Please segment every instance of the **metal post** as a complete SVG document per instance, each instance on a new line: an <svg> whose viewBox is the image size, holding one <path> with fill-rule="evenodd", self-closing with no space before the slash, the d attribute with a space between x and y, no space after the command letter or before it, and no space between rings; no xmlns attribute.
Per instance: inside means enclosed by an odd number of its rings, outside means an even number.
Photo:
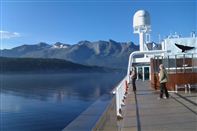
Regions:
<svg viewBox="0 0 197 131"><path fill-rule="evenodd" d="M168 74L169 72L169 67L170 69L169 62L169 54L167 58L168 68Z"/></svg>
<svg viewBox="0 0 197 131"><path fill-rule="evenodd" d="M117 116L123 117L122 116L119 111L120 109L120 104L119 99L120 99L119 95L118 91L119 93L118 89L120 88L116 88L116 112Z"/></svg>
<svg viewBox="0 0 197 131"><path fill-rule="evenodd" d="M139 70L138 67L136 68L137 70L137 81L139 78L138 74Z"/></svg>
<svg viewBox="0 0 197 131"><path fill-rule="evenodd" d="M149 80L151 80L151 67L149 65Z"/></svg>
<svg viewBox="0 0 197 131"><path fill-rule="evenodd" d="M144 81L145 80L145 76L143 75L145 75L144 70L144 66L142 66L142 80Z"/></svg>
<svg viewBox="0 0 197 131"><path fill-rule="evenodd" d="M175 71L177 74L177 55L175 55Z"/></svg>
<svg viewBox="0 0 197 131"><path fill-rule="evenodd" d="M194 68L193 59L193 53L192 56L192 61L191 59L192 64L191 62L192 68L192 72L194 72Z"/></svg>
<svg viewBox="0 0 197 131"><path fill-rule="evenodd" d="M185 54L183 54L183 67L184 71L183 71L185 74Z"/></svg>

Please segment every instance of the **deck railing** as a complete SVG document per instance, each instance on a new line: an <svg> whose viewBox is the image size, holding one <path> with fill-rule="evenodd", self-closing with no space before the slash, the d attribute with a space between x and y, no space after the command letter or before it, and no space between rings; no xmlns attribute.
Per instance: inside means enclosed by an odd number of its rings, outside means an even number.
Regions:
<svg viewBox="0 0 197 131"><path fill-rule="evenodd" d="M167 69L168 73L178 73L193 72L197 72L197 53L182 53L180 54L172 55L168 55L164 57L159 57L157 56L153 58L153 71L151 72L158 72L159 70L159 66L160 64L164 64L165 68Z"/></svg>
<svg viewBox="0 0 197 131"><path fill-rule="evenodd" d="M163 64L166 69L168 73L169 80L167 84L167 86L170 91L177 92L178 88L181 87L181 88L184 87L185 89L185 91L186 93L188 88L190 93L191 85L195 85L197 82L196 76L197 74L197 53L180 53L178 54L174 54L163 56L156 56L152 59L151 64L151 71L152 75L151 84L154 89L159 89L159 83L158 79L159 65L162 64Z"/></svg>
<svg viewBox="0 0 197 131"><path fill-rule="evenodd" d="M127 76L125 76L122 81L118 84L113 93L115 94L116 98L116 112L117 116L122 117L121 112L122 112L121 108L122 109L121 107L125 105L124 100L126 97L127 87L126 83L127 85L127 80L126 82Z"/></svg>
<svg viewBox="0 0 197 131"><path fill-rule="evenodd" d="M122 117L122 113L121 115L122 110L122 106L125 105L124 100L126 97L127 92L128 88L128 83L130 83L130 77L129 73L132 65L133 60L133 56L143 54L161 54L169 51L158 50L154 50L152 51L136 51L130 54L129 58L128 67L127 74L117 86L116 86L114 91L112 92L115 94L116 98L116 113L117 117Z"/></svg>

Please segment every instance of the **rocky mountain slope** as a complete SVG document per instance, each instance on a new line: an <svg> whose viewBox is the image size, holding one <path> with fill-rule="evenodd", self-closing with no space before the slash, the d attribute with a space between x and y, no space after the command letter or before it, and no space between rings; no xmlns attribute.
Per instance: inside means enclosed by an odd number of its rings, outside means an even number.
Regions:
<svg viewBox="0 0 197 131"><path fill-rule="evenodd" d="M16 47L11 49L7 49L1 50L1 55L5 57L20 57L41 58L54 58L63 59L77 63L82 64L89 65L93 65L117 68L126 68L128 63L128 58L130 53L139 49L139 46L138 46L131 42L117 42L113 40L108 40L110 41L98 41L94 42L86 41L81 41L76 44L72 45L62 43L58 42L52 45L47 44L42 42L34 45L24 45Z"/></svg>

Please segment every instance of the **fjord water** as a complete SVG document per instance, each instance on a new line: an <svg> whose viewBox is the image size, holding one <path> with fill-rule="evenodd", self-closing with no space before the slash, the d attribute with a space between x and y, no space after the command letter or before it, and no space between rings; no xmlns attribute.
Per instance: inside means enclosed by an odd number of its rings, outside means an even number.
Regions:
<svg viewBox="0 0 197 131"><path fill-rule="evenodd" d="M123 73L93 73L87 74L83 73L81 74L20 74L4 75L0 75L1 88L0 93L1 104L0 109L1 121L0 125L1 131L33 131L38 130L42 131L46 130L57 131L62 129L78 116L82 112L86 109L101 96L110 92L121 79L123 77Z"/></svg>

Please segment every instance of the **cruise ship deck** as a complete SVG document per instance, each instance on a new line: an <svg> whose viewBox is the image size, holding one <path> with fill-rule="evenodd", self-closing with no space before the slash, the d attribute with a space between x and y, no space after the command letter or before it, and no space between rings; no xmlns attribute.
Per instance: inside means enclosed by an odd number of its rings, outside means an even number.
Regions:
<svg viewBox="0 0 197 131"><path fill-rule="evenodd" d="M64 130L74 130L85 131L89 130L102 131L197 131L197 94L196 90L197 80L197 42L197 38L194 32L191 33L191 37L181 37L175 33L175 35L169 36L160 43L161 49L154 48L154 44L153 42L149 49L147 45L150 41L150 31L151 33L150 14L144 10L139 10L134 14L133 21L133 25L134 33L139 34L139 51L134 51L129 55L127 73L120 83L112 91L114 95L111 102L107 98L107 103L100 99L98 102L88 109L74 121L67 126ZM160 85L159 80L159 64L163 64L167 71L168 75L167 89L170 93L170 99L158 99L159 95L159 89ZM127 82L131 82L131 77L132 67L136 67L137 77L137 91L135 94L132 90L132 86ZM104 108L106 104L108 108ZM181 87L184 90L180 91Z"/></svg>
<svg viewBox="0 0 197 131"><path fill-rule="evenodd" d="M137 81L137 91L135 95L131 89L131 85L129 85L129 90L127 96L125 100L125 105L122 110L123 119L117 120L116 114L115 99L113 99L107 110L103 114L100 119L97 123L93 130L104 131L187 131L197 131L197 92L185 93L184 91L180 91L177 93L170 93L170 99L164 99L158 100L159 92L154 90L150 86L150 81Z"/></svg>

